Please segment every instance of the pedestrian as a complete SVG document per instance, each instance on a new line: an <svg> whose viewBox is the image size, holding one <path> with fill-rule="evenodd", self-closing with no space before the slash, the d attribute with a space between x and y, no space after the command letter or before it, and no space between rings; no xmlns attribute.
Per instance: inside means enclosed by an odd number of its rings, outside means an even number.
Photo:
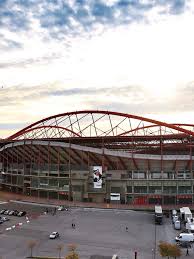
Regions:
<svg viewBox="0 0 194 259"><path fill-rule="evenodd" d="M72 223L72 228L74 228L74 223Z"/></svg>
<svg viewBox="0 0 194 259"><path fill-rule="evenodd" d="M128 232L128 227L126 225L126 232Z"/></svg>
<svg viewBox="0 0 194 259"><path fill-rule="evenodd" d="M189 254L189 250L187 246L186 256L190 255Z"/></svg>

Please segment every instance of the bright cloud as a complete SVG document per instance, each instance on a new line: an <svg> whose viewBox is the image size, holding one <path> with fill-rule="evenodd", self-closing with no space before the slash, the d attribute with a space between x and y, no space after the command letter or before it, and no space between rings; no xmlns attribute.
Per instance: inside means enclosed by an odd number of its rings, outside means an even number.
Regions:
<svg viewBox="0 0 194 259"><path fill-rule="evenodd" d="M185 118L185 113L189 114L188 120L192 121L193 102L192 97L193 84L194 36L192 32L192 26L194 22L194 5L192 1L174 0L138 0L134 1L120 0L99 1L89 0L44 0L14 1L8 0L0 2L0 76L1 80L0 99L0 114L3 126L0 130L2 136L9 135L12 130L20 129L23 125L53 114L74 110L87 109L96 109L117 110L165 120L165 116L170 122L175 118Z"/></svg>

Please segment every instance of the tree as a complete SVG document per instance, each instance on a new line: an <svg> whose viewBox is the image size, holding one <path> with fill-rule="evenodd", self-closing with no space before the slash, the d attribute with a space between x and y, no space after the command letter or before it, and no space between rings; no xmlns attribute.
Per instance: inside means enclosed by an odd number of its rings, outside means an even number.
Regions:
<svg viewBox="0 0 194 259"><path fill-rule="evenodd" d="M66 259L79 259L79 257L77 253L76 252L76 245L72 244L70 244L69 246L68 244L68 249L69 253L68 254L65 258Z"/></svg>
<svg viewBox="0 0 194 259"><path fill-rule="evenodd" d="M159 251L161 256L164 257L169 257L167 258L174 257L176 259L176 257L180 257L181 255L181 249L175 244L173 244L165 242L160 242L159 245Z"/></svg>
<svg viewBox="0 0 194 259"><path fill-rule="evenodd" d="M160 242L158 248L159 246L159 252L162 257L168 257L169 259L169 250L168 243L166 242Z"/></svg>
<svg viewBox="0 0 194 259"><path fill-rule="evenodd" d="M61 251L63 250L64 246L63 244L59 244L58 246L57 244L57 249L59 253L59 259L61 258Z"/></svg>
<svg viewBox="0 0 194 259"><path fill-rule="evenodd" d="M37 245L37 241L35 240L32 240L28 241L28 247L30 250L30 257L33 257L33 248Z"/></svg>
<svg viewBox="0 0 194 259"><path fill-rule="evenodd" d="M176 258L181 256L181 251L180 247L179 247L175 244L168 244L170 245L169 250L169 254L170 256L175 258L176 259Z"/></svg>

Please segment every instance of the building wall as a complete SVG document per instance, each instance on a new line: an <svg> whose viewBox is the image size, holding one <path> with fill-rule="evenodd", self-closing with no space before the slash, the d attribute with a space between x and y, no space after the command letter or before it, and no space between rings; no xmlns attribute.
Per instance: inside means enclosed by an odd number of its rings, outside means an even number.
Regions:
<svg viewBox="0 0 194 259"><path fill-rule="evenodd" d="M40 171L33 169L34 170L29 170L20 164L18 168L10 165L9 169L4 168L5 172L2 176L2 188L9 191L47 198L50 199L69 199L77 201L112 202L110 199L110 193L120 193L120 203L135 204L153 204L157 203L166 204L186 204L194 202L194 181L192 173L187 170L178 172L172 171L160 172L162 171L143 171L135 170L131 171L123 170L108 170L103 173L103 181L101 189L95 189L93 186L93 176L91 168L89 170L77 171L79 170L66 171L44 170Z"/></svg>

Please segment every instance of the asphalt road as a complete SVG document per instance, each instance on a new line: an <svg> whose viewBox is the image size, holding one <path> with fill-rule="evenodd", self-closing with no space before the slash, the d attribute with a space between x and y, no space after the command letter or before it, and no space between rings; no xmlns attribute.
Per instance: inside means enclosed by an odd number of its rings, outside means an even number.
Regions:
<svg viewBox="0 0 194 259"><path fill-rule="evenodd" d="M10 208L26 210L30 219L28 224L25 217L21 218L10 216L10 221L0 225L0 256L4 259L22 259L29 255L30 253L27 243L31 240L36 240L37 244L34 250L34 255L41 255L58 256L57 245L63 244L64 248L62 252L63 258L67 251L67 244L76 244L80 259L89 259L91 255L97 254L102 255L109 255L118 254L120 259L134 259L134 251L137 251L138 259L161 259L156 248L156 255L154 258L155 234L156 229L156 245L160 241L174 242L174 238L179 231L174 230L170 219L164 219L164 225L154 225L154 216L150 213L133 211L119 210L93 209L75 208L68 211L57 212L54 216L50 213L46 215L43 214L45 207L12 203L0 204L0 209L5 208ZM49 234L53 231L58 231L60 234L60 238L55 240L49 240ZM6 232L6 228L20 222L24 224ZM193 251L189 251L191 259L194 255ZM71 223L75 223L76 228L72 229ZM48 209L53 211L53 207ZM126 230L126 225L128 228L128 233ZM183 254L187 253L183 249ZM190 258L188 256L184 258Z"/></svg>

